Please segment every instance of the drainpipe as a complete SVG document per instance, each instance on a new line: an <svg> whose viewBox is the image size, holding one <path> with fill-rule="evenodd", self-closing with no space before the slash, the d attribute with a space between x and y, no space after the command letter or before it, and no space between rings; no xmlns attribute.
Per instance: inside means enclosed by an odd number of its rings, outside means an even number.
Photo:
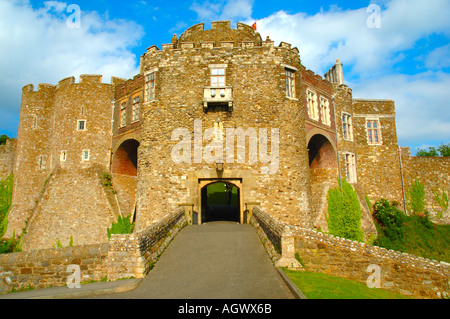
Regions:
<svg viewBox="0 0 450 319"><path fill-rule="evenodd" d="M405 192L404 185L403 168L402 162L401 149L399 145L398 146L399 157L400 165L401 181L402 191L403 199L404 211L406 215L407 213L406 205Z"/></svg>

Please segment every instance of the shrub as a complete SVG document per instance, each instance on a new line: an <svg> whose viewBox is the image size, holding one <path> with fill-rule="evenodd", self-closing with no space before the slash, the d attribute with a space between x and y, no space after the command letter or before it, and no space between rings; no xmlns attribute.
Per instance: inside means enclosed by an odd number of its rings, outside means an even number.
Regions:
<svg viewBox="0 0 450 319"><path fill-rule="evenodd" d="M19 252L22 250L21 243L21 236L16 236L14 232L13 231L13 235L11 238L5 239L0 239L0 254L8 253Z"/></svg>
<svg viewBox="0 0 450 319"><path fill-rule="evenodd" d="M361 209L357 195L352 186L344 180L342 182L342 191L338 188L329 190L327 198L328 204L328 212L327 221L330 234L347 239L359 241L363 241L364 237L364 234L361 228Z"/></svg>
<svg viewBox="0 0 450 319"><path fill-rule="evenodd" d="M12 193L13 187L13 174L4 179L0 181L0 239L6 231L8 220L7 219L11 204Z"/></svg>
<svg viewBox="0 0 450 319"><path fill-rule="evenodd" d="M437 216L436 217L440 219L441 218L443 217L443 213L447 211L449 206L449 199L447 194L443 188L442 193L442 195L441 196L437 190L433 190L434 198L437 203L439 207L438 210L435 210L437 214Z"/></svg>
<svg viewBox="0 0 450 319"><path fill-rule="evenodd" d="M406 219L406 215L394 205L390 203L385 199L381 199L374 204L373 217L378 227L384 234L384 235L393 240L399 239L403 237L405 233Z"/></svg>
<svg viewBox="0 0 450 319"><path fill-rule="evenodd" d="M409 207L408 207L410 211L414 214L420 214L424 212L425 206L425 193L423 184L418 180L415 180L414 184L412 185L410 190L408 191Z"/></svg>
<svg viewBox="0 0 450 319"><path fill-rule="evenodd" d="M131 234L133 231L134 225L135 224L131 222L131 214L125 217L119 216L117 222L113 222L111 228L107 228L107 233L108 239L110 239L112 234Z"/></svg>

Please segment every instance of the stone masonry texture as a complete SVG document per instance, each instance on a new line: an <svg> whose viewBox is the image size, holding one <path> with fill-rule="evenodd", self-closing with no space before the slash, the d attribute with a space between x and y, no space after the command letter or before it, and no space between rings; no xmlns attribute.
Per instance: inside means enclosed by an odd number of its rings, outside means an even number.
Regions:
<svg viewBox="0 0 450 319"><path fill-rule="evenodd" d="M6 237L22 234L24 251L52 248L56 242L89 245L107 242L106 229L120 215L131 215L137 233L155 225L181 206L188 207L198 223L206 222L204 188L211 183L226 181L238 187L240 218L242 223L248 206L255 205L284 224L307 229L327 229L327 190L340 186L337 177L348 178L358 195L362 210L362 227L367 238L376 232L366 198L373 202L383 198L403 204L404 193L417 178L425 185L427 208L435 222L448 223L449 211L436 214L433 189L449 192L449 158L411 158L409 150L398 147L394 100L354 99L351 88L342 83L342 65L337 63L324 78L302 66L300 50L283 41L277 45L268 37L263 37L250 26L240 23L234 28L229 21L212 22L209 31L201 22L160 46L152 45L140 58L140 72L131 79L112 77L110 83L104 83L101 75L82 75L77 79L69 76L55 85L39 83L36 90L32 84L23 86L18 138L0 149L0 168L2 176L14 172L14 190ZM213 71L223 69L222 82L214 84ZM376 134L368 130L368 122L377 122ZM174 154L182 159L175 161Z"/></svg>

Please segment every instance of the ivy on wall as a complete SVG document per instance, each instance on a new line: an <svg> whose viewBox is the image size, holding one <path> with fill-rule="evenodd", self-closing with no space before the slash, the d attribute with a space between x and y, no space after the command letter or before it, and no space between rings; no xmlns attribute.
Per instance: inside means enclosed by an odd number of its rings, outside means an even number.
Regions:
<svg viewBox="0 0 450 319"><path fill-rule="evenodd" d="M364 239L364 234L361 225L361 209L357 194L351 185L343 179L341 182L342 188L337 188L329 189L327 197L328 205L328 217L327 215L328 228L331 235L362 242Z"/></svg>

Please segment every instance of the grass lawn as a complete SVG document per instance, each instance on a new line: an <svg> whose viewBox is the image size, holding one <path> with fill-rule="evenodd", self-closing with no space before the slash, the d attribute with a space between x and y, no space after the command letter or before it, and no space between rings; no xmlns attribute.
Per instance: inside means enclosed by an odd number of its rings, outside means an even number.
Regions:
<svg viewBox="0 0 450 319"><path fill-rule="evenodd" d="M299 288L308 299L410 299L410 298L387 291L379 289L373 289L369 288L364 284L334 276L318 273L299 271L292 271L284 269L285 272L289 277Z"/></svg>

